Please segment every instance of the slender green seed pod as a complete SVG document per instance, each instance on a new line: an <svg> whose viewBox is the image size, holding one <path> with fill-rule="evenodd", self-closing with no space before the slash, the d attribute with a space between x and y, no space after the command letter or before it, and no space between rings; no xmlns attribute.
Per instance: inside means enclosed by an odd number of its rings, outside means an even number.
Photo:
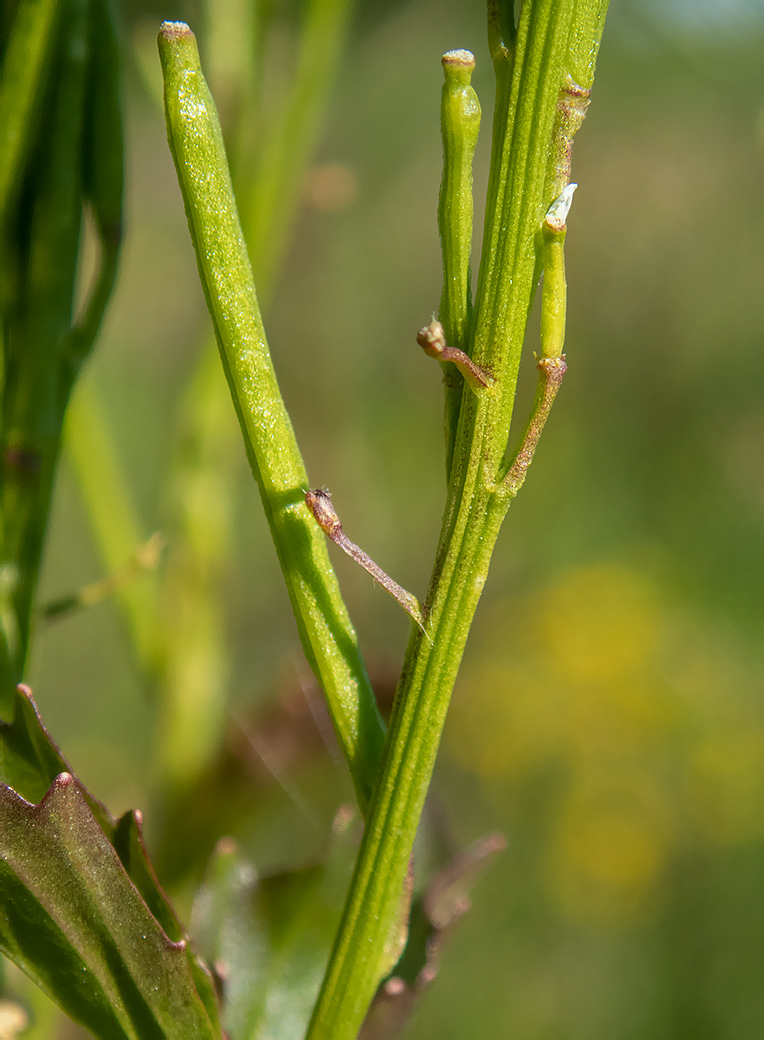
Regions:
<svg viewBox="0 0 764 1040"><path fill-rule="evenodd" d="M442 58L445 80L442 90L441 107L441 127L443 146L443 172L439 199L438 220L443 262L443 285L439 314L447 342L454 348L466 352L468 347L472 305L470 258L472 242L473 220L472 164L480 127L481 111L477 96L470 83L475 64L474 56L467 50L455 50L446 53ZM450 472L462 393L462 378L451 362L444 362L446 395L444 419L447 476Z"/></svg>
<svg viewBox="0 0 764 1040"><path fill-rule="evenodd" d="M565 342L567 290L564 253L564 244L567 228L565 223L575 189L577 185L569 184L549 210L542 228L543 243L542 252L543 274L540 335L541 355L546 358L557 358L562 355Z"/></svg>
<svg viewBox="0 0 764 1040"><path fill-rule="evenodd" d="M564 243L566 235L566 220L577 184L568 184L547 212L542 229L542 250L543 274L540 333L541 354L537 363L539 375L535 399L519 446L508 462L506 476L502 479L499 495L506 500L516 496L525 479L545 425L567 369L567 365L563 351L566 331L566 303L567 293L564 254Z"/></svg>
<svg viewBox="0 0 764 1040"><path fill-rule="evenodd" d="M542 287L540 336L541 356L549 358L562 356L564 344L566 321L566 298L567 294L564 253L564 241L567 229L557 230L545 224L543 228L543 247L542 251L544 272Z"/></svg>
<svg viewBox="0 0 764 1040"><path fill-rule="evenodd" d="M281 397L267 345L246 248L235 203L217 112L201 71L195 37L185 23L164 22L157 40L165 85L165 110L169 145L174 158L203 287L252 470L258 484L306 655L323 687L341 747L346 755L362 809L366 809L381 758L384 729L357 645L357 641L328 558L324 536L303 501L308 482L289 416Z"/></svg>

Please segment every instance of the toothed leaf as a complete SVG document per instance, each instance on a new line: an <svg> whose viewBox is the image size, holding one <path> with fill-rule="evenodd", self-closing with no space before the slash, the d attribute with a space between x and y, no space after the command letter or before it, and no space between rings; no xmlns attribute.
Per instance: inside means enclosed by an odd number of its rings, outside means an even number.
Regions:
<svg viewBox="0 0 764 1040"><path fill-rule="evenodd" d="M189 949L178 922L155 879L142 842L139 817L131 812L117 821L73 777L64 758L43 728L28 689L20 687L16 696L16 711L13 724L0 724L0 949L32 977L70 1016L104 1040L212 1040L221 1037L211 980Z"/></svg>

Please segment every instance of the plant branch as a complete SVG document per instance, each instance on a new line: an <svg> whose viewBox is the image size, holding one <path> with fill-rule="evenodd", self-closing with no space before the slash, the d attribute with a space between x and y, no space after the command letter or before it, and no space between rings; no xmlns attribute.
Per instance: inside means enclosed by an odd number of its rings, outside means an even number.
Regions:
<svg viewBox="0 0 764 1040"><path fill-rule="evenodd" d="M581 31L603 23L605 0L525 0L512 53L504 42L511 4L504 4L504 16L492 18L491 44L497 76L497 97L485 232L474 320L472 360L497 378L496 390L462 395L452 468L440 541L425 607L431 643L418 630L412 632L398 688L383 765L336 942L308 1034L309 1040L354 1040L379 982L389 970L403 885L452 690L472 619L487 575L491 554L509 502L500 485L523 337L541 263L542 223L552 201L549 171L556 148L554 128L557 103L573 52L579 53ZM596 39L583 41L596 56Z"/></svg>

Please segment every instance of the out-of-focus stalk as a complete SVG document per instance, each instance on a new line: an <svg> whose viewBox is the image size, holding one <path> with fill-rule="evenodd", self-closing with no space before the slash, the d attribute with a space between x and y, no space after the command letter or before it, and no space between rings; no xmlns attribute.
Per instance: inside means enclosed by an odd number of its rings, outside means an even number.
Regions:
<svg viewBox="0 0 764 1040"><path fill-rule="evenodd" d="M67 417L65 436L68 461L73 468L93 531L98 540L99 553L107 574L119 572L146 538L135 513L131 496L125 484L116 448L110 437L110 428L103 413L103 404L92 378L88 375L78 387ZM155 614L157 575L152 570L118 584L114 595L126 616L138 660L145 669L153 668L157 652Z"/></svg>
<svg viewBox="0 0 764 1040"><path fill-rule="evenodd" d="M180 435L173 462L169 493L167 527L170 542L159 600L158 651L159 696L156 749L157 794L166 805L182 795L208 765L217 746L225 719L229 667L223 598L225 579L231 567L232 523L231 463L235 439L240 437L217 351L206 351L183 398L179 419Z"/></svg>

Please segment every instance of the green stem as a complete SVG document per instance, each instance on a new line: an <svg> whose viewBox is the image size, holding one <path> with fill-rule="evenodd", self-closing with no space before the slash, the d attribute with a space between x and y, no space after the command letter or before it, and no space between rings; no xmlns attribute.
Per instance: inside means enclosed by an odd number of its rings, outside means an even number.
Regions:
<svg viewBox="0 0 764 1040"><path fill-rule="evenodd" d="M517 33L514 65L500 57L497 61L497 112L506 109L506 122L495 119L487 217L477 298L473 358L497 376L497 388L463 395L444 522L425 610L432 643L416 630L412 633L396 698L384 762L336 942L307 1036L311 1040L354 1040L378 985L391 966L390 956L405 877L452 690L472 620L487 574L491 555L509 500L497 482L502 474L521 348L540 259L542 221L550 203L548 171L555 144L553 130L559 93L582 28L595 22L593 8L604 13L605 3L598 0L525 0ZM596 41L589 39L589 51L596 54Z"/></svg>
<svg viewBox="0 0 764 1040"><path fill-rule="evenodd" d="M217 113L200 69L195 37L184 23L164 23L158 40L165 84L165 104L169 143L175 162L206 299L216 332L221 358L289 593L306 655L324 688L339 740L347 758L361 807L366 808L377 773L384 729L321 533L303 500L308 482L290 420L280 394L267 345L246 248L237 214Z"/></svg>
<svg viewBox="0 0 764 1040"><path fill-rule="evenodd" d="M130 586L145 572L155 570L158 565L163 545L161 537L157 531L147 542L137 548L127 561L118 569L102 578L72 593L51 600L39 606L39 615L42 621L47 624L56 623L92 606Z"/></svg>

